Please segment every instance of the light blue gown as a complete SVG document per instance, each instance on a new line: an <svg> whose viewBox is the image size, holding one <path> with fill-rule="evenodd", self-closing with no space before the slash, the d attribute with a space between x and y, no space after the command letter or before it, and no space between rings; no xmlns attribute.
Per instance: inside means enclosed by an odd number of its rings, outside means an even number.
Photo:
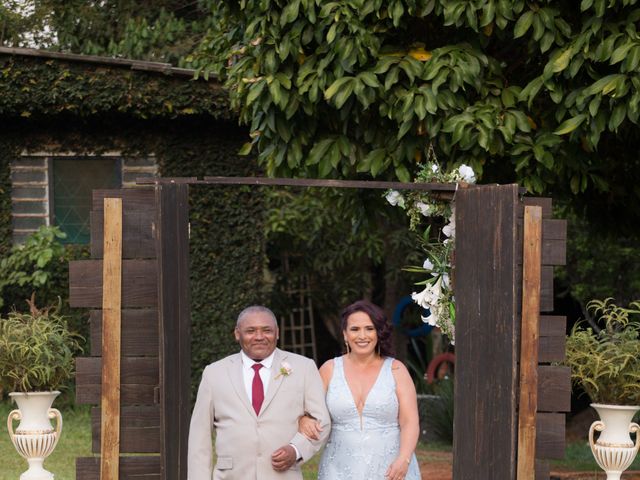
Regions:
<svg viewBox="0 0 640 480"><path fill-rule="evenodd" d="M330 437L321 458L317 480L385 480L385 472L398 455L400 443L400 431L398 423L398 401L395 382L392 372L392 358L386 358L377 379L367 397L361 419L345 377L342 357L336 357L334 361L334 369L327 393L326 400L332 423ZM417 458L413 454L405 480L421 480Z"/></svg>

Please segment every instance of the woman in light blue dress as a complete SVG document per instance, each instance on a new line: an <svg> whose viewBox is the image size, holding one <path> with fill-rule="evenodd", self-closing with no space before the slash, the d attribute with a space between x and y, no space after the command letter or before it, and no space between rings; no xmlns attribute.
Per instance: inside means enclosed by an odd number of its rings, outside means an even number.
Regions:
<svg viewBox="0 0 640 480"><path fill-rule="evenodd" d="M369 301L363 300L346 307L342 314L342 327L347 353L326 362L320 369L326 392L326 399L332 422L330 437L321 458L318 475L318 480L421 480L420 471L414 452L419 437L419 422L415 386L405 366L391 357L391 328L383 311ZM300 431L309 437L316 437L318 428L315 421L304 416L300 423Z"/></svg>

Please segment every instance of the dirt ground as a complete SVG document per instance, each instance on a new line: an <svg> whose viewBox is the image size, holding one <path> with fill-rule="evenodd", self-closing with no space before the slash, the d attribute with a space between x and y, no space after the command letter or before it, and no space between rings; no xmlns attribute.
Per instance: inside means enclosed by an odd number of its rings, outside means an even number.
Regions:
<svg viewBox="0 0 640 480"><path fill-rule="evenodd" d="M423 480L452 480L452 454L447 452L430 452L428 459L420 461L420 467ZM606 476L603 471L599 473L589 472L577 472L555 471L551 471L550 480L606 480ZM633 472L625 472L620 479L624 480L640 480L640 472L635 471Z"/></svg>
<svg viewBox="0 0 640 480"><path fill-rule="evenodd" d="M423 480L452 480L452 453L448 452L438 452L430 451L425 456L420 458L420 467ZM586 409L570 418L567 423L566 428L566 435L567 441L586 440L585 432L588 432L590 424L597 419L596 413L591 409ZM606 480L606 474L603 472L575 472L556 469L551 469L550 480ZM621 476L621 480L640 480L640 471L627 471Z"/></svg>

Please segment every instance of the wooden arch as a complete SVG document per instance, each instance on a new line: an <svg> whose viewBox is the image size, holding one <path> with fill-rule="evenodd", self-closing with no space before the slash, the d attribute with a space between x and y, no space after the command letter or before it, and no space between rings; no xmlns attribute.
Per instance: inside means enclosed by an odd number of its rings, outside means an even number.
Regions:
<svg viewBox="0 0 640 480"><path fill-rule="evenodd" d="M287 185L301 187L382 188L425 190L452 196L456 185L324 180L208 177L203 180L184 178L152 180L152 188L94 191L91 225L91 259L70 263L70 305L91 308L91 356L77 359L77 402L98 405L92 411L93 452L104 456L76 459L77 480L98 480L102 468L102 478L113 480L186 480L187 441L190 416L190 312L189 307L188 184ZM566 221L551 219L551 199L522 199L518 185L467 187L456 192L456 296L457 302L454 449L453 479L458 480L549 480L549 469L545 459L564 457L564 413L570 409L570 380L568 368L552 365L564 359L565 318L539 314L553 310L553 265L564 265L566 253ZM103 289L104 247L104 198L122 198L120 349L115 355L103 338L104 315ZM538 235L525 234L525 206L539 226ZM105 382L116 367L120 378L119 388L108 390ZM523 284L523 259L529 259L524 275L530 281ZM521 352L528 353L521 369L519 360ZM524 343L520 331L525 318Z"/></svg>

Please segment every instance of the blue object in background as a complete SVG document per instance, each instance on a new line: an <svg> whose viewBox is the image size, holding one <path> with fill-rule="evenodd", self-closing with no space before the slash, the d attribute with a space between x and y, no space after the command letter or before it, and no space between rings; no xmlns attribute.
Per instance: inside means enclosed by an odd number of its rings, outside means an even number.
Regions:
<svg viewBox="0 0 640 480"><path fill-rule="evenodd" d="M427 323L423 323L423 325L413 328L406 328L402 327L402 319L405 309L410 305L414 303L410 294L401 298L394 310L392 319L392 323L395 328L401 329L402 333L410 337L416 337L425 336L429 334L433 327ZM430 310L423 308L422 311L422 316L426 317L426 316L430 315Z"/></svg>

